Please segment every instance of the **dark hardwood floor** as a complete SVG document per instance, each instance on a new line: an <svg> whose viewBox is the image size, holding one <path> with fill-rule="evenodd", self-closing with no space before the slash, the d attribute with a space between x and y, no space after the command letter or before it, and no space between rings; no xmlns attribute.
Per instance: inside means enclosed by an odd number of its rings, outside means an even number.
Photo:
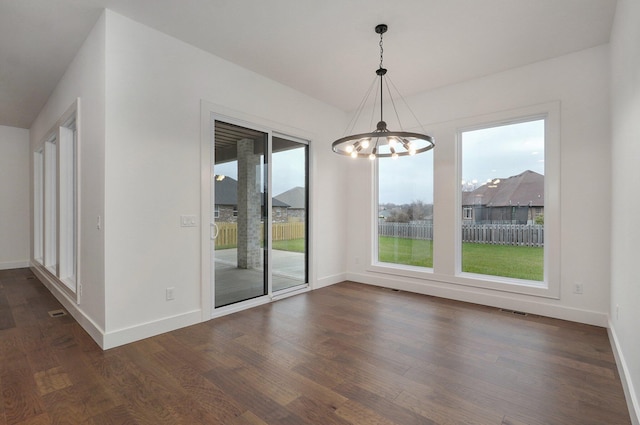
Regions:
<svg viewBox="0 0 640 425"><path fill-rule="evenodd" d="M191 424L258 425L270 424L375 425L447 424L574 425L630 423L622 388L605 329L540 317L509 314L496 309L346 282L103 352L70 316L51 318L46 312L62 308L28 269L0 271L0 424L93 424Z"/></svg>

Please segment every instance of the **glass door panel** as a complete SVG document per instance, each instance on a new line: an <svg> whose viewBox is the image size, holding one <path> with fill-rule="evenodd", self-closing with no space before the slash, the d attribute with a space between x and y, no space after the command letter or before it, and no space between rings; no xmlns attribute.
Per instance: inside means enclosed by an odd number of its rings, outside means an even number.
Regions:
<svg viewBox="0 0 640 425"><path fill-rule="evenodd" d="M268 294L268 267L265 247L267 227L265 202L268 198L267 185L267 153L268 134L263 132L215 120L214 141L211 222L211 234L213 247L214 304L216 308L262 296Z"/></svg>
<svg viewBox="0 0 640 425"><path fill-rule="evenodd" d="M307 260L308 246L308 144L273 136L272 147L271 166L272 190L275 195L272 200L272 286L274 292L287 289L308 283L308 264Z"/></svg>

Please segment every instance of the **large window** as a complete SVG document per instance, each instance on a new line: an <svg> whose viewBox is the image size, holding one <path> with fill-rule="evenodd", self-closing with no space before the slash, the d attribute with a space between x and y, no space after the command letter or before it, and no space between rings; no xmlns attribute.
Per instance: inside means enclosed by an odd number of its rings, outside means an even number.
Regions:
<svg viewBox="0 0 640 425"><path fill-rule="evenodd" d="M427 268L433 268L433 150L419 155L397 158L382 158L378 160L378 192L377 201L378 205L377 224L377 263L386 263Z"/></svg>
<svg viewBox="0 0 640 425"><path fill-rule="evenodd" d="M524 121L468 130L460 132L461 144L461 189L462 211L461 272L540 282L544 280L545 138L545 118Z"/></svg>
<svg viewBox="0 0 640 425"><path fill-rule="evenodd" d="M73 116L59 128L59 189L60 217L58 225L60 240L59 248L60 252L59 270L58 275L66 285L75 288L76 274L77 249L76 238L77 206L76 164L77 140L77 132L75 116Z"/></svg>
<svg viewBox="0 0 640 425"><path fill-rule="evenodd" d="M77 104L74 104L63 116L34 153L33 173L34 183L34 261L43 267L63 285L63 289L76 293L77 269L77 223L78 219L77 206L77 113Z"/></svg>
<svg viewBox="0 0 640 425"><path fill-rule="evenodd" d="M57 141L55 136L45 142L44 147L44 245L44 265L52 274L57 274L57 203L57 176L58 172L57 159Z"/></svg>
<svg viewBox="0 0 640 425"><path fill-rule="evenodd" d="M44 202L44 153L42 148L34 153L33 157L34 161L33 167L34 173L34 256L34 260L41 265L43 264L43 238Z"/></svg>

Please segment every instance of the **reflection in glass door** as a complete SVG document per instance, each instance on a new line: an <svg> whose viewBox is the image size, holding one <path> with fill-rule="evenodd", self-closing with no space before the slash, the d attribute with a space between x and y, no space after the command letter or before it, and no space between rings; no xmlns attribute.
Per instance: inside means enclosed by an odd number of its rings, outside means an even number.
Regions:
<svg viewBox="0 0 640 425"><path fill-rule="evenodd" d="M272 191L275 195L272 200L272 250L271 254L272 274L272 286L274 292L285 290L308 283L308 265L307 261L308 243L307 233L308 229L308 145L302 141L297 141L273 135L272 142L271 169Z"/></svg>
<svg viewBox="0 0 640 425"><path fill-rule="evenodd" d="M267 156L268 134L263 132L215 120L214 135L214 142L211 223L211 235L214 247L214 304L216 308L268 294L268 270L265 253L266 233L268 226L263 226L266 222L267 178Z"/></svg>

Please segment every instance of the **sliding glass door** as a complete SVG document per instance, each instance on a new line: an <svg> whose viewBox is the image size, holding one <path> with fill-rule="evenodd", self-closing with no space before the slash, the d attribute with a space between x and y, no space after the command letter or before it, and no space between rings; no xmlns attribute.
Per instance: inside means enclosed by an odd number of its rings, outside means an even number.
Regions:
<svg viewBox="0 0 640 425"><path fill-rule="evenodd" d="M210 215L214 309L280 292L290 291L308 282L307 242L308 200L308 146L306 142L283 136L273 136L267 132L215 119L213 129L212 186Z"/></svg>

